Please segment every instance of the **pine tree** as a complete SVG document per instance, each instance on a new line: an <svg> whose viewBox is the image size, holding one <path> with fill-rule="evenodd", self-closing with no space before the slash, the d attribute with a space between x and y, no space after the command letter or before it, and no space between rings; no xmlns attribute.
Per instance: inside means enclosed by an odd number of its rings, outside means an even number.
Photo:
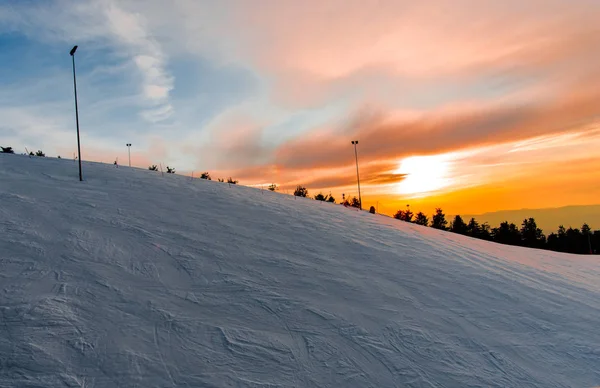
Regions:
<svg viewBox="0 0 600 388"><path fill-rule="evenodd" d="M591 254L592 252L592 247L591 243L592 237L591 229L587 223L584 223L582 226L581 231L585 241L584 242L586 245L585 253L587 253Z"/></svg>
<svg viewBox="0 0 600 388"><path fill-rule="evenodd" d="M304 187L300 185L298 185L294 192L294 196L301 197L307 197L308 195L308 190Z"/></svg>
<svg viewBox="0 0 600 388"><path fill-rule="evenodd" d="M424 213L420 212L416 215L415 223L419 225L427 226L429 222L428 218Z"/></svg>
<svg viewBox="0 0 600 388"><path fill-rule="evenodd" d="M545 237L540 228L538 228L534 218L524 219L521 228L521 234L522 240L525 246L537 248L541 248L545 245L546 241Z"/></svg>
<svg viewBox="0 0 600 388"><path fill-rule="evenodd" d="M434 228L442 230L446 230L447 228L446 226L448 222L445 218L445 214L443 212L441 208L436 208L436 212L432 219L431 223L431 227Z"/></svg>
<svg viewBox="0 0 600 388"><path fill-rule="evenodd" d="M467 226L460 215L456 215L450 227L450 231L459 234L467 234Z"/></svg>
<svg viewBox="0 0 600 388"><path fill-rule="evenodd" d="M466 228L466 234L472 237L479 237L480 233L480 227L478 223L475 219L476 218L471 218Z"/></svg>
<svg viewBox="0 0 600 388"><path fill-rule="evenodd" d="M326 196L321 193L320 193L314 196L314 198L315 200L320 201L326 201Z"/></svg>

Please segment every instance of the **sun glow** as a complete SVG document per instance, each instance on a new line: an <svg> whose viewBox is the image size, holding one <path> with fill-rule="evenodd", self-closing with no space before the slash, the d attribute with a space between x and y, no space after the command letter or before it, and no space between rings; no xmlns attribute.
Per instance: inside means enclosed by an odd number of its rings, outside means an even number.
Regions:
<svg viewBox="0 0 600 388"><path fill-rule="evenodd" d="M450 174L452 159L451 155L447 155L419 156L409 157L402 160L396 173L405 175L404 179L398 183L398 192L401 194L418 195L422 195L442 189L452 184L452 180Z"/></svg>

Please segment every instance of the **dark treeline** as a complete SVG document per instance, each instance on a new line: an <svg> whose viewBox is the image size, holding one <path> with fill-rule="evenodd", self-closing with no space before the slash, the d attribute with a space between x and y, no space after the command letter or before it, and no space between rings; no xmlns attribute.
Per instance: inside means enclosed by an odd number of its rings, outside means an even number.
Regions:
<svg viewBox="0 0 600 388"><path fill-rule="evenodd" d="M472 237L504 244L544 249L561 252L579 254L597 254L600 247L600 230L592 231L586 223L579 229L570 227L566 229L562 224L557 231L546 236L537 225L534 218L524 219L520 226L514 224L507 221L503 222L497 227L492 227L486 223L480 223L473 217L466 223L459 214L450 223L441 209L437 208L430 221L426 215L420 212L415 215L407 205L407 210L399 210L393 217L397 219Z"/></svg>

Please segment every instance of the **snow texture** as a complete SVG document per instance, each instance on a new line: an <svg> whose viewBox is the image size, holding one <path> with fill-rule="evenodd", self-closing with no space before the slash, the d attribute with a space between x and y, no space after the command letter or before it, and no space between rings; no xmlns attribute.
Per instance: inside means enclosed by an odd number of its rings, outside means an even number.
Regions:
<svg viewBox="0 0 600 388"><path fill-rule="evenodd" d="M71 160L0 154L0 387L521 387L592 387L600 385L600 264L597 257L576 256L493 244L324 203L241 186L96 163L83 163L85 182L78 182L77 163Z"/></svg>

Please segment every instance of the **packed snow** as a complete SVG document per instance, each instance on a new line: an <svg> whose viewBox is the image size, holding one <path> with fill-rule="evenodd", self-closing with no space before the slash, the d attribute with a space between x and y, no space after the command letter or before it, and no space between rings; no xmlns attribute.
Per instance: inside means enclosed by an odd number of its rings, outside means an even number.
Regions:
<svg viewBox="0 0 600 388"><path fill-rule="evenodd" d="M157 172L84 162L84 182L79 182L76 161L0 154L0 387L521 387L592 387L600 385L600 262L598 257L571 255L493 244L334 205L257 189Z"/></svg>

